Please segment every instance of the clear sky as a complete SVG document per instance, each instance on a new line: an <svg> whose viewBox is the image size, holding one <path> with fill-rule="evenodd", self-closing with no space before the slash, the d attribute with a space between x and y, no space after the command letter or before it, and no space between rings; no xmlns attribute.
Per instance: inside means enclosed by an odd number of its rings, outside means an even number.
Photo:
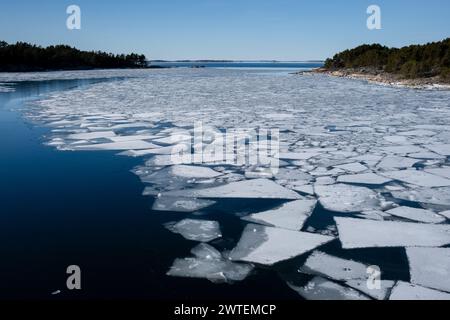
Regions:
<svg viewBox="0 0 450 320"><path fill-rule="evenodd" d="M258 59L299 60L324 59L339 51L365 43L380 43L391 46L395 46L441 40L450 36L450 0L251 0L128 0L124 1L106 0L0 0L0 38L8 42L24 41L42 45L67 44L86 50L102 50L117 53L134 52L143 53L150 59L231 59L254 60ZM382 30L368 30L366 26L367 15L366 10L371 3L380 6L382 15ZM66 7L72 3L81 7L81 30L67 30L66 25Z"/></svg>

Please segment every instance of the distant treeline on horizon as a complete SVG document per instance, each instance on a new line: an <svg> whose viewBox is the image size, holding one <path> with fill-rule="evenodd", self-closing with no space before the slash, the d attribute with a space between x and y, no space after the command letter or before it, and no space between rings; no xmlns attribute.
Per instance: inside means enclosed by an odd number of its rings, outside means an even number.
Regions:
<svg viewBox="0 0 450 320"><path fill-rule="evenodd" d="M147 67L147 63L145 55L140 55L135 53L127 54L115 54L98 51L82 51L66 45L60 45L44 47L34 45L22 42L18 42L15 44L9 44L4 41L0 41L0 71L5 72L37 71L56 70L72 70L102 68L106 69L113 68L143 68Z"/></svg>
<svg viewBox="0 0 450 320"><path fill-rule="evenodd" d="M325 61L325 68L331 70L368 68L367 72L376 71L381 71L400 75L406 78L420 78L440 76L443 79L450 80L450 37L442 41L429 43L422 45L412 45L399 48L389 48L379 44L367 45L363 45L350 50L346 50Z"/></svg>

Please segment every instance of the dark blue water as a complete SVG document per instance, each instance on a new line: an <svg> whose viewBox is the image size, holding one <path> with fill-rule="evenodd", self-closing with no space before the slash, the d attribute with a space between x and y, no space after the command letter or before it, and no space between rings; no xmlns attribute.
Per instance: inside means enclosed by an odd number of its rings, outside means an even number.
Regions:
<svg viewBox="0 0 450 320"><path fill-rule="evenodd" d="M155 61L150 63L152 66L171 67L177 67L190 68L194 67L217 68L238 68L281 69L307 69L318 68L323 66L323 62L259 62L255 61L231 62L204 62L200 61L178 62L177 61L171 62L163 62Z"/></svg>

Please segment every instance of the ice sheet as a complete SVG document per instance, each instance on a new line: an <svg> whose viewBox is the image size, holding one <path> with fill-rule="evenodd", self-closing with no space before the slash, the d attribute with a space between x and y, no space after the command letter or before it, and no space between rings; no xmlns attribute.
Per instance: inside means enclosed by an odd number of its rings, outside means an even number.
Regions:
<svg viewBox="0 0 450 320"><path fill-rule="evenodd" d="M177 223L167 223L166 227L173 232L181 234L185 238L189 240L203 242L208 242L215 239L220 238L222 235L220 230L219 223L215 221L199 220L189 219L185 219Z"/></svg>
<svg viewBox="0 0 450 320"><path fill-rule="evenodd" d="M416 185L424 187L441 187L450 186L450 179L443 178L423 171L417 170L401 170L397 171L381 172L380 174L384 176L392 179L397 180Z"/></svg>
<svg viewBox="0 0 450 320"><path fill-rule="evenodd" d="M385 221L380 221L359 219L334 217L338 228L339 238L344 249L379 247L435 247L444 246L450 244L450 225L443 225Z"/></svg>
<svg viewBox="0 0 450 320"><path fill-rule="evenodd" d="M290 259L307 252L334 239L333 237L310 233L293 231L285 229L262 226L261 225L249 224L245 228L240 240L236 247L231 252L230 257L232 260L250 262L267 265L272 265L278 262Z"/></svg>
<svg viewBox="0 0 450 320"><path fill-rule="evenodd" d="M445 218L433 212L433 211L417 208L402 206L386 211L391 215L404 218L415 221L427 223L441 223L445 221Z"/></svg>
<svg viewBox="0 0 450 320"><path fill-rule="evenodd" d="M392 300L450 300L450 294L436 290L431 289L401 281L399 281L393 288L389 299Z"/></svg>
<svg viewBox="0 0 450 320"><path fill-rule="evenodd" d="M348 183L358 184L377 185L381 185L389 182L393 180L392 179L384 177L381 176L374 173L364 173L362 174L346 175L342 175L338 177L337 182Z"/></svg>
<svg viewBox="0 0 450 320"><path fill-rule="evenodd" d="M250 215L242 219L249 221L292 230L301 230L304 224L313 211L317 201L315 200L297 200L284 204L280 207L275 209Z"/></svg>

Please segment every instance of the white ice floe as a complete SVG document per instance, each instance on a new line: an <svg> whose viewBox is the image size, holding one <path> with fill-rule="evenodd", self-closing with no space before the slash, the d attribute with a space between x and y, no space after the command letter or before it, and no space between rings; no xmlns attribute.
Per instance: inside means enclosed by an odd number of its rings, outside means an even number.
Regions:
<svg viewBox="0 0 450 320"><path fill-rule="evenodd" d="M166 224L166 227L173 232L181 234L185 238L189 240L203 242L208 242L215 239L220 238L222 235L220 230L219 223L215 221L199 220L189 219L185 219L179 222Z"/></svg>
<svg viewBox="0 0 450 320"><path fill-rule="evenodd" d="M439 159L445 159L445 156L440 155L432 152L420 152L418 153L414 153L407 155L410 157L416 159L430 160Z"/></svg>
<svg viewBox="0 0 450 320"><path fill-rule="evenodd" d="M67 139L74 140L88 140L104 138L109 138L114 137L117 135L112 131L93 131L95 132L91 132L81 133L71 134L67 136Z"/></svg>
<svg viewBox="0 0 450 320"><path fill-rule="evenodd" d="M424 171L418 170L400 170L398 171L380 172L380 174L386 177L396 180L419 186L426 187L441 187L450 186L450 180Z"/></svg>
<svg viewBox="0 0 450 320"><path fill-rule="evenodd" d="M96 144L80 145L72 146L73 150L90 151L105 151L109 150L113 151L128 150L137 150L148 149L158 147L150 142L148 142L141 140L136 140L134 141L126 141L120 142L102 143Z"/></svg>
<svg viewBox="0 0 450 320"><path fill-rule="evenodd" d="M423 188L411 190L403 191L393 191L392 193L393 197L397 198L397 199L428 204L446 206L450 206L450 187L442 187L440 188Z"/></svg>
<svg viewBox="0 0 450 320"><path fill-rule="evenodd" d="M249 275L253 268L252 264L235 263L222 257L221 253L211 246L203 243L190 250L195 257L190 257L182 259L176 259L167 274L168 276L195 278L203 278L215 283L231 282L244 280Z"/></svg>
<svg viewBox="0 0 450 320"><path fill-rule="evenodd" d="M450 300L450 294L436 290L405 282L399 281L393 288L389 299L392 300Z"/></svg>
<svg viewBox="0 0 450 320"><path fill-rule="evenodd" d="M410 268L411 282L418 285L443 291L450 292L450 248L407 248L406 251Z"/></svg>
<svg viewBox="0 0 450 320"><path fill-rule="evenodd" d="M387 211L391 215L408 219L420 222L429 223L443 223L446 219L440 215L437 214L432 211L423 209L403 206L398 207Z"/></svg>
<svg viewBox="0 0 450 320"><path fill-rule="evenodd" d="M335 168L338 168L349 172L358 173L367 170L367 167L357 162L356 163L352 163L340 165L335 166Z"/></svg>
<svg viewBox="0 0 450 320"><path fill-rule="evenodd" d="M383 150L390 153L397 154L405 154L421 152L425 152L427 150L415 145L398 145L400 146L395 146L383 147L382 150Z"/></svg>
<svg viewBox="0 0 450 320"><path fill-rule="evenodd" d="M376 209L380 209L380 202L375 192L365 187L360 187L343 184L336 184L334 185L320 186L315 186L315 192L319 197L319 201L324 208L331 211L348 213L353 212L358 212L366 210Z"/></svg>
<svg viewBox="0 0 450 320"><path fill-rule="evenodd" d="M292 201L282 205L281 207L271 210L250 215L242 219L249 221L292 230L301 230L305 222L313 212L317 201L315 200L298 200L296 201Z"/></svg>
<svg viewBox="0 0 450 320"><path fill-rule="evenodd" d="M222 173L217 172L210 168L206 167L186 165L175 165L171 167L171 172L173 175L185 178L214 178L222 175Z"/></svg>
<svg viewBox="0 0 450 320"><path fill-rule="evenodd" d="M167 195L172 196L192 197L201 198L253 198L276 199L296 200L302 198L298 193L283 187L272 181L267 179L254 179L252 180L238 181L221 186L201 189L190 189L168 192Z"/></svg>
<svg viewBox="0 0 450 320"><path fill-rule="evenodd" d="M448 219L450 219L450 210L445 211L439 212L439 214L447 218Z"/></svg>
<svg viewBox="0 0 450 320"><path fill-rule="evenodd" d="M440 154L444 156L450 156L450 144L442 144L438 145L426 145L427 148L436 153Z"/></svg>
<svg viewBox="0 0 450 320"><path fill-rule="evenodd" d="M349 280L360 280L367 279L367 269L369 265L366 265L362 263L337 257L318 251L314 251L308 258L302 267L299 268L299 271L304 273L322 276L340 281Z"/></svg>
<svg viewBox="0 0 450 320"><path fill-rule="evenodd" d="M379 300L384 300L388 298L390 294L391 290L395 284L395 281L389 280L380 280L379 284L380 284L379 288L373 285L369 286L367 280L350 280L345 282L345 284L355 289L360 291L373 298Z"/></svg>
<svg viewBox="0 0 450 320"><path fill-rule="evenodd" d="M292 283L288 283L289 287L290 287L298 293L304 298L310 300L369 300L369 298L363 294L352 288L344 286L332 281L327 280L321 277L316 276L312 280L308 282L306 286L302 287L297 286Z"/></svg>
<svg viewBox="0 0 450 320"><path fill-rule="evenodd" d="M313 152L292 152L288 153L281 153L279 154L279 158L283 160L307 160L316 156L320 154L321 153Z"/></svg>
<svg viewBox="0 0 450 320"><path fill-rule="evenodd" d="M346 175L342 175L338 177L337 182L346 183L360 184L375 185L381 185L389 182L393 180L388 178L380 176L374 173L364 173L362 174Z"/></svg>
<svg viewBox="0 0 450 320"><path fill-rule="evenodd" d="M153 204L152 210L157 211L183 212L192 212L200 210L215 204L217 202L209 200L190 198L170 197L162 196L157 198Z"/></svg>
<svg viewBox="0 0 450 320"><path fill-rule="evenodd" d="M418 159L414 159L406 157L394 156L387 156L384 158L378 163L377 168L386 170L410 168L411 167L419 161Z"/></svg>
<svg viewBox="0 0 450 320"><path fill-rule="evenodd" d="M244 261L267 265L272 265L278 262L290 259L312 250L334 239L333 237L310 233L294 231L285 229L262 226L262 225L249 224L246 227L238 244L232 251L230 255L231 259L237 261Z"/></svg>
<svg viewBox="0 0 450 320"><path fill-rule="evenodd" d="M450 225L428 224L403 222L381 221L349 218L335 217L336 222L339 234L339 239L344 249L376 247L410 247L414 246L421 247L435 247L444 246L450 244Z"/></svg>
<svg viewBox="0 0 450 320"><path fill-rule="evenodd" d="M296 186L292 187L292 189L299 192L303 194L310 195L314 195L314 189L312 185L298 185L300 186Z"/></svg>
<svg viewBox="0 0 450 320"><path fill-rule="evenodd" d="M423 170L429 173L439 176L450 179L450 167L442 167L440 168L429 168Z"/></svg>

